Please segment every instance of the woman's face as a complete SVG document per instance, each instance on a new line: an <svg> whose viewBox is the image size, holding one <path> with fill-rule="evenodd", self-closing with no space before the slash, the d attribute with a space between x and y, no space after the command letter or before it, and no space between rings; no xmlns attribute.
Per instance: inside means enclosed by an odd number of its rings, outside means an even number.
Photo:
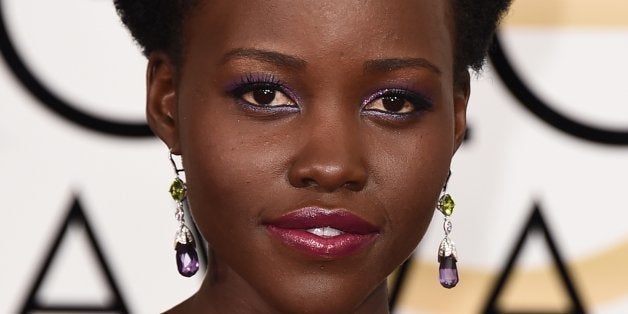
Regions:
<svg viewBox="0 0 628 314"><path fill-rule="evenodd" d="M151 126L173 151L183 156L193 217L213 251L215 273L207 279L196 300L219 298L222 303L283 312L345 313L385 307L385 278L411 253L425 232L450 165L451 158L463 138L468 87L454 88L452 20L447 0L335 0L321 1L267 0L212 0L201 6L184 24L183 63L176 69L164 54L154 53L150 59L148 115Z"/></svg>

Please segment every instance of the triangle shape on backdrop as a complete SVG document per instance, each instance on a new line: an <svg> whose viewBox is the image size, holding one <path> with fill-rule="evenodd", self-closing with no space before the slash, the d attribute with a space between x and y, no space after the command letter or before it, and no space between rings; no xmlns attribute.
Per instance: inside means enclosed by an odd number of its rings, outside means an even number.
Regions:
<svg viewBox="0 0 628 314"><path fill-rule="evenodd" d="M106 261L105 257L81 206L79 200L75 197L66 217L61 224L28 294L20 313L72 312L93 313L113 312L118 313L129 313L128 309L118 286ZM75 271L74 277L78 277L81 285L68 288L68 284L73 285L75 278L63 278L62 274L66 274L69 266ZM56 291L55 287L63 287L68 293L60 293ZM81 260L73 260L67 256L80 256L85 258ZM92 253L91 257L84 255Z"/></svg>
<svg viewBox="0 0 628 314"><path fill-rule="evenodd" d="M77 304L106 305L113 296L106 283L106 278L100 268L99 262L91 247L83 226L74 223L69 225L64 238L57 249L37 294L37 300L44 306L54 304Z"/></svg>
<svg viewBox="0 0 628 314"><path fill-rule="evenodd" d="M557 271L546 245L543 235L537 232L531 232L521 250L498 300L498 307L505 312L532 312L536 309L541 309L545 312L559 313L564 312L571 307L571 301L567 292L563 287L562 279ZM526 265L533 265L532 268Z"/></svg>
<svg viewBox="0 0 628 314"><path fill-rule="evenodd" d="M504 268L499 276L482 313L585 313L583 305L562 257L559 252L555 241L541 213L540 205L535 204L530 217L523 229ZM559 291L557 297L565 299L566 310L547 309L539 308L533 304L529 304L524 308L517 309L508 304L508 299L512 297L511 292L514 284L520 284L526 280L525 278L517 278L515 264L523 256L522 251L525 245L530 246L530 241L534 241L536 235L541 236L539 240L543 241L548 250L555 272L546 279L553 282L553 287L549 290L554 292Z"/></svg>

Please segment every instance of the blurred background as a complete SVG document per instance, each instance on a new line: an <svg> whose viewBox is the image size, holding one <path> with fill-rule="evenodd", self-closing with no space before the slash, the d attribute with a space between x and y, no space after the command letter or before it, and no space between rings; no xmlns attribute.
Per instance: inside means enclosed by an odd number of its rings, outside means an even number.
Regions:
<svg viewBox="0 0 628 314"><path fill-rule="evenodd" d="M406 269L390 280L401 287L396 300L395 313L576 312L599 313L628 313L628 206L625 201L628 173L628 45L628 0L517 0L500 31L487 68L473 81L469 115L469 136L454 159L449 189L457 204L452 237L458 247L460 284L450 291L438 285L437 247L443 235L439 212ZM175 230L174 205L167 191L172 178L166 147L149 133L144 123L145 60L120 23L110 1L82 0L0 0L0 115L1 186L0 253L0 313L39 312L109 312L154 313L168 309L196 291L202 276L182 278L175 269L173 238Z"/></svg>

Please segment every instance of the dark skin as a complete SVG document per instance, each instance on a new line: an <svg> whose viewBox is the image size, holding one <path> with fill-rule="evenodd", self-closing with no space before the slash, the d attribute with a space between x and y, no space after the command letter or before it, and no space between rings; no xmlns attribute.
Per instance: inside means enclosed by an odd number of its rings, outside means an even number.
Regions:
<svg viewBox="0 0 628 314"><path fill-rule="evenodd" d="M431 220L438 195L446 179L452 157L463 139L469 90L468 75L454 83L453 23L448 2L437 0L331 0L327 1L261 0L239 1L209 0L185 22L183 63L177 67L166 52L154 52L149 57L147 114L151 128L184 163L192 214L202 234L209 241L212 253L210 269L198 293L175 308L170 313L387 313L386 277L409 255L419 242ZM348 209L381 230L373 242L349 257L335 258L309 256L284 245L270 235L264 223L304 205Z"/></svg>

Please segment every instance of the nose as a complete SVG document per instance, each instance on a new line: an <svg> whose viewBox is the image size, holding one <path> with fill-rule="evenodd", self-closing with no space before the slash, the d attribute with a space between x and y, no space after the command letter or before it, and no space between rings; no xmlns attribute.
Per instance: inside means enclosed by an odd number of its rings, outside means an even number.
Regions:
<svg viewBox="0 0 628 314"><path fill-rule="evenodd" d="M300 188L309 188L324 192L333 192L344 189L352 191L361 191L365 186L368 179L368 172L365 165L364 148L358 126L337 120L321 123L319 119L314 125L304 125L302 145L296 154L290 167L288 176L291 185Z"/></svg>

